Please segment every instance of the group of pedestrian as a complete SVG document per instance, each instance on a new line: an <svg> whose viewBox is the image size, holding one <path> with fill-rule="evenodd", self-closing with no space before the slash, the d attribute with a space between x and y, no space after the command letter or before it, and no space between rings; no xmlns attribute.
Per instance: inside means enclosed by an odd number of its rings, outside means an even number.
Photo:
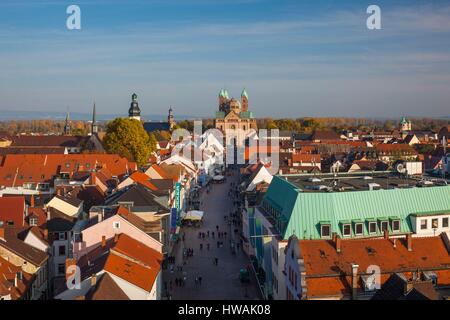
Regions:
<svg viewBox="0 0 450 320"><path fill-rule="evenodd" d="M167 260L169 264L174 264L175 262L175 256L168 256Z"/></svg>
<svg viewBox="0 0 450 320"><path fill-rule="evenodd" d="M180 277L181 278L176 277L178 278L175 278L175 283L177 287L184 287L185 285L185 276L184 278Z"/></svg>
<svg viewBox="0 0 450 320"><path fill-rule="evenodd" d="M194 249L190 248L185 248L184 251L184 256L188 258L193 256L194 254Z"/></svg>
<svg viewBox="0 0 450 320"><path fill-rule="evenodd" d="M197 285L201 285L202 283L202 277L201 276L197 276L195 279L195 284Z"/></svg>

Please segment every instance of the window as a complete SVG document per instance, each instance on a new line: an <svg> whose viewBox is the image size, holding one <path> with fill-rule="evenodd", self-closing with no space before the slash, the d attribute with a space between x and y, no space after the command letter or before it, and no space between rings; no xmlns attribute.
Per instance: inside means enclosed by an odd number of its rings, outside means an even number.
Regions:
<svg viewBox="0 0 450 320"><path fill-rule="evenodd" d="M59 256L65 256L66 252L66 248L65 245L61 245L63 246L59 246L58 250Z"/></svg>
<svg viewBox="0 0 450 320"><path fill-rule="evenodd" d="M420 229L422 230L426 230L428 228L427 225L427 219L422 219L420 222Z"/></svg>
<svg viewBox="0 0 450 320"><path fill-rule="evenodd" d="M443 218L442 221L442 228L448 228L449 226L449 218L447 217L445 218Z"/></svg>
<svg viewBox="0 0 450 320"><path fill-rule="evenodd" d="M354 229L355 235L363 235L363 223L355 223L355 231Z"/></svg>
<svg viewBox="0 0 450 320"><path fill-rule="evenodd" d="M377 223L375 222L369 222L369 233L371 233L372 234L377 232Z"/></svg>
<svg viewBox="0 0 450 320"><path fill-rule="evenodd" d="M113 221L113 228L116 229L120 229L120 222L119 221L115 221L114 223Z"/></svg>
<svg viewBox="0 0 450 320"><path fill-rule="evenodd" d="M65 240L65 232L61 232L58 234L59 240Z"/></svg>
<svg viewBox="0 0 450 320"><path fill-rule="evenodd" d="M383 231L388 230L388 221L381 221L380 226L380 227L381 232L385 232Z"/></svg>
<svg viewBox="0 0 450 320"><path fill-rule="evenodd" d="M31 217L29 221L30 226L37 226L38 224L38 219L35 217Z"/></svg>
<svg viewBox="0 0 450 320"><path fill-rule="evenodd" d="M321 225L321 237L330 237L330 232L331 226L327 224L323 224L325 225Z"/></svg>
<svg viewBox="0 0 450 320"><path fill-rule="evenodd" d="M393 231L397 232L400 231L400 220L393 220L392 223L391 227Z"/></svg>
<svg viewBox="0 0 450 320"><path fill-rule="evenodd" d="M343 226L342 230L343 236L351 236L351 225L349 224L343 224Z"/></svg>
<svg viewBox="0 0 450 320"><path fill-rule="evenodd" d="M436 218L437 219L432 219L432 227L433 229L437 229L439 227L438 224L438 219Z"/></svg>
<svg viewBox="0 0 450 320"><path fill-rule="evenodd" d="M58 264L58 274L65 274L65 265L64 263L62 264Z"/></svg>

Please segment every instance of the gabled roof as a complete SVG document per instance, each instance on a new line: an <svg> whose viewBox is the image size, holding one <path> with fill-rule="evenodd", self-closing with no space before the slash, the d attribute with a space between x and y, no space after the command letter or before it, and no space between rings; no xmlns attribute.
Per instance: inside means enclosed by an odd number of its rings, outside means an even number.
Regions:
<svg viewBox="0 0 450 320"><path fill-rule="evenodd" d="M11 146L18 147L81 147L89 140L89 136L67 136L45 135L39 136L23 135L18 136L14 136Z"/></svg>
<svg viewBox="0 0 450 320"><path fill-rule="evenodd" d="M168 212L169 209L158 201L157 196L148 189L142 185L136 184L137 185L132 185L122 190L117 192L110 197L106 201L106 205L111 205L125 203L133 202L133 208L143 207L155 212L159 213L163 213Z"/></svg>
<svg viewBox="0 0 450 320"><path fill-rule="evenodd" d="M329 130L316 130L312 135L310 139L313 140L340 140L340 136L336 132Z"/></svg>
<svg viewBox="0 0 450 320"><path fill-rule="evenodd" d="M12 300L17 300L23 297L31 284L33 279L33 275L23 271L21 267L18 267L14 265L0 256L0 296L5 296L10 295ZM15 286L15 282L17 273L21 273L23 277L22 280L18 280L17 286Z"/></svg>
<svg viewBox="0 0 450 320"><path fill-rule="evenodd" d="M108 273L104 272L101 276L99 280L97 280L96 286L90 290L86 296L86 300L130 300L129 298L117 284Z"/></svg>
<svg viewBox="0 0 450 320"><path fill-rule="evenodd" d="M439 294L436 291L431 281L411 281L411 289L407 292L405 292L405 286L407 281L410 281L403 274L395 273L389 277L389 278L374 295L371 300L439 300L440 298Z"/></svg>
<svg viewBox="0 0 450 320"><path fill-rule="evenodd" d="M24 229L12 228L5 228L5 239L0 239L0 247L2 247L9 251L10 251L36 266L41 266L46 262L48 258L48 254L38 249L31 246L19 239L19 235Z"/></svg>
<svg viewBox="0 0 450 320"><path fill-rule="evenodd" d="M150 292L157 277L160 271L163 257L161 253L144 245L125 234L120 234L117 242L111 250L105 265L105 271L110 273L135 285L149 292Z"/></svg>
<svg viewBox="0 0 450 320"><path fill-rule="evenodd" d="M0 219L6 226L9 221L13 222L15 227L20 227L24 226L25 222L24 220L25 216L25 198L22 196L12 196L8 197L0 197Z"/></svg>

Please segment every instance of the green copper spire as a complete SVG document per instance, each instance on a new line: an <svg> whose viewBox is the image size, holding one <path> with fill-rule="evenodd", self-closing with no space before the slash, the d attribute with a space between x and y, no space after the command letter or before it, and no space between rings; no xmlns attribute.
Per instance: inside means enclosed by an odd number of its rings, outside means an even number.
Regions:
<svg viewBox="0 0 450 320"><path fill-rule="evenodd" d="M245 97L248 101L248 94L245 88L244 88L241 94L241 97Z"/></svg>

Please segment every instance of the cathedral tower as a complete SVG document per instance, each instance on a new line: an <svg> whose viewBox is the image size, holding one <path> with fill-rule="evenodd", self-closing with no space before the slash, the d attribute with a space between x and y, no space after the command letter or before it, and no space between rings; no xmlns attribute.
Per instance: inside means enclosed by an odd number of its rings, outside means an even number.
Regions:
<svg viewBox="0 0 450 320"><path fill-rule="evenodd" d="M247 112L248 110L248 95L246 89L244 88L241 94L241 107L243 112Z"/></svg>

